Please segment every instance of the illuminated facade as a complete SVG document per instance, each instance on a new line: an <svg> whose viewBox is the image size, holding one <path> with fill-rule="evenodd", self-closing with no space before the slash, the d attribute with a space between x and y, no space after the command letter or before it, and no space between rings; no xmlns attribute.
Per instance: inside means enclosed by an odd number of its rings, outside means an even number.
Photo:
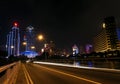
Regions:
<svg viewBox="0 0 120 84"><path fill-rule="evenodd" d="M28 26L27 28L26 35L26 39L23 40L25 40L27 44L26 47L26 51L33 51L33 48L32 48L34 45L34 38L33 29L35 29L31 26Z"/></svg>
<svg viewBox="0 0 120 84"><path fill-rule="evenodd" d="M94 47L90 44L87 44L85 47L85 52L88 54L92 52L92 47Z"/></svg>
<svg viewBox="0 0 120 84"><path fill-rule="evenodd" d="M44 46L41 51L42 52L48 52L50 56L55 55L56 52L54 51L56 51L54 42L52 41L49 42L44 44Z"/></svg>
<svg viewBox="0 0 120 84"><path fill-rule="evenodd" d="M17 23L14 23L14 25L11 30L7 36L7 39L6 48L8 52L8 56L12 55L17 56L19 56L20 48L20 38L19 29Z"/></svg>
<svg viewBox="0 0 120 84"><path fill-rule="evenodd" d="M74 45L72 48L73 52L73 56L79 53L79 50L77 46L78 45Z"/></svg>
<svg viewBox="0 0 120 84"><path fill-rule="evenodd" d="M27 28L26 35L24 35L24 40L23 45L25 45L26 46L25 51L20 54L27 56L28 58L32 58L36 56L37 54L35 51L34 41L35 41L34 37L34 33L33 32L34 28L32 26L28 26Z"/></svg>
<svg viewBox="0 0 120 84"><path fill-rule="evenodd" d="M101 52L109 50L113 50L120 49L119 42L118 38L116 25L115 20L116 19L112 16L110 17L108 17L104 19L103 27L101 31L94 39L94 51L99 52Z"/></svg>
<svg viewBox="0 0 120 84"><path fill-rule="evenodd" d="M115 29L117 30L117 33L118 39L120 42L120 28Z"/></svg>
<svg viewBox="0 0 120 84"><path fill-rule="evenodd" d="M107 37L105 29L104 29L95 37L94 38L94 51L99 52L108 51L106 50L110 49L108 44L109 44L107 40Z"/></svg>

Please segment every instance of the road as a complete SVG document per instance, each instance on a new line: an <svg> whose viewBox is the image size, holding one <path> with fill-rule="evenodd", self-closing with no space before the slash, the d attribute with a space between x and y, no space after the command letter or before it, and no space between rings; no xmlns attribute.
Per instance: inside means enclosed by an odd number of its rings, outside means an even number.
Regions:
<svg viewBox="0 0 120 84"><path fill-rule="evenodd" d="M22 69L28 72L26 73L29 75L28 79L33 82L30 84L120 84L120 72L103 71L101 70L84 69L77 68L67 67L59 66L51 65L37 64L29 63L25 63L24 66L25 69Z"/></svg>

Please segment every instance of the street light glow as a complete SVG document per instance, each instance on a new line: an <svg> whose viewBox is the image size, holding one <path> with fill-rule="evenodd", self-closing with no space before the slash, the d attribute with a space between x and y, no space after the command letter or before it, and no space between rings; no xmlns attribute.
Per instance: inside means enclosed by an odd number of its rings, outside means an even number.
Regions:
<svg viewBox="0 0 120 84"><path fill-rule="evenodd" d="M27 45L27 42L23 42L23 45Z"/></svg>
<svg viewBox="0 0 120 84"><path fill-rule="evenodd" d="M31 46L31 49L35 49L35 46Z"/></svg>
<svg viewBox="0 0 120 84"><path fill-rule="evenodd" d="M43 40L43 35L39 35L38 38L39 40Z"/></svg>
<svg viewBox="0 0 120 84"><path fill-rule="evenodd" d="M103 28L107 27L106 26L104 22L103 24Z"/></svg>

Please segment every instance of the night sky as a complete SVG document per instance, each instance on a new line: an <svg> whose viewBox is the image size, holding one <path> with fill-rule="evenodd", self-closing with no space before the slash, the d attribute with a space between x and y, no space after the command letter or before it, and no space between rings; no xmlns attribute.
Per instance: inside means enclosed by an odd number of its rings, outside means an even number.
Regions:
<svg viewBox="0 0 120 84"><path fill-rule="evenodd" d="M10 1L4 0L0 0L0 40L1 38L0 44L5 44L6 40L6 36L12 26L13 22L15 21L19 22L19 29L20 27L21 31L24 31L26 27L30 25L34 27L35 29L36 34L41 33L43 33L45 36L47 41L53 40L56 45L56 47L61 48L70 48L75 44L79 45L77 46L84 45L90 43L91 45L93 37L98 33L101 27L101 24L104 18L110 16L115 16L118 28L120 25L120 0L13 0L15 1L9 0Z"/></svg>

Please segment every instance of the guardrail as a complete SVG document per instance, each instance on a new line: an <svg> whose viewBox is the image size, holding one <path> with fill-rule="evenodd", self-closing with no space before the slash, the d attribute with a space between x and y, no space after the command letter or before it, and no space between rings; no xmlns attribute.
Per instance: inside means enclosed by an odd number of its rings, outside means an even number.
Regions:
<svg viewBox="0 0 120 84"><path fill-rule="evenodd" d="M15 84L17 78L17 74L19 69L20 64L20 60L19 62L15 62L4 66L0 67L0 73L6 72L5 73L5 75L4 73L0 79L0 84Z"/></svg>

